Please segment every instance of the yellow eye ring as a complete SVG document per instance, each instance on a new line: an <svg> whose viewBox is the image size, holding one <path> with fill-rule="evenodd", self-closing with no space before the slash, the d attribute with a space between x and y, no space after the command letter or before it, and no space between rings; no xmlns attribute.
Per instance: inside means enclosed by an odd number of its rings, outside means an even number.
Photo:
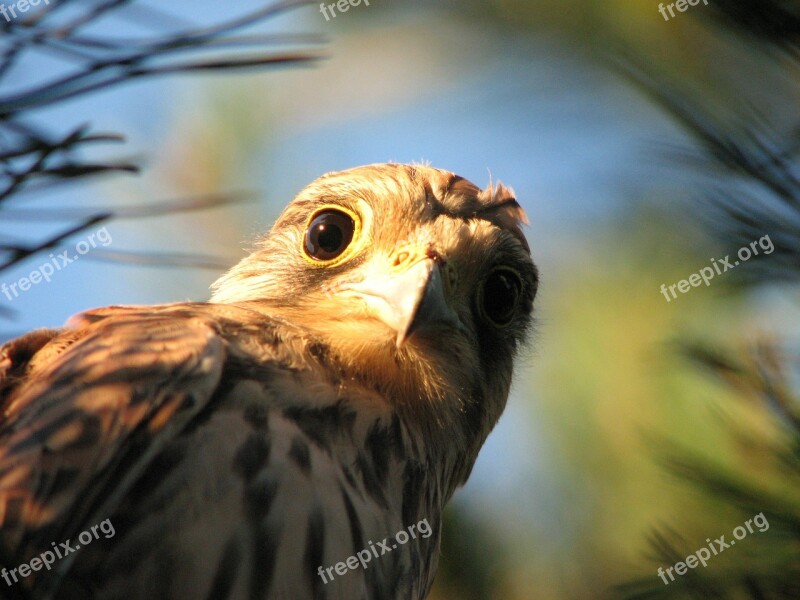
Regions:
<svg viewBox="0 0 800 600"><path fill-rule="evenodd" d="M359 243L362 226L361 217L354 211L339 204L325 204L311 214L305 224L302 245L303 258L312 265L320 267L329 267L338 265L349 259L360 245Z"/></svg>

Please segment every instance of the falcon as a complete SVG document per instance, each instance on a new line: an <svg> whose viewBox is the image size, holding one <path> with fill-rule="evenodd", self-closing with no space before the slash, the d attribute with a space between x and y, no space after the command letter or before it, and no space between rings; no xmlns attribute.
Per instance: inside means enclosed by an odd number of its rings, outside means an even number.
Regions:
<svg viewBox="0 0 800 600"><path fill-rule="evenodd" d="M0 598L86 599L421 599L427 597L437 568L443 508L457 488L466 482L480 449L505 407L515 358L530 329L539 276L521 228L526 216L510 190L498 183L483 190L451 172L420 165L377 164L324 175L299 193L251 253L214 284L210 302L99 308L72 317L62 329L39 329L4 345L0 357Z"/></svg>

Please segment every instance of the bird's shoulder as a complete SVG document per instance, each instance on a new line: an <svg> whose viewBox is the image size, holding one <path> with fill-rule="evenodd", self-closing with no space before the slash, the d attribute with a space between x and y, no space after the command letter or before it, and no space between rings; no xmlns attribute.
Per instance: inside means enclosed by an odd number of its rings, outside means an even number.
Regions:
<svg viewBox="0 0 800 600"><path fill-rule="evenodd" d="M287 323L246 307L197 303L141 307L110 307L77 314L62 330L38 330L0 347L0 519L3 547L40 546L65 528L66 521L81 523L96 513L108 512L116 498L155 455L208 408L214 397L229 401L247 396L245 388L282 390L290 379L321 368L313 342ZM258 396L261 405L276 397L289 405L293 401L277 392Z"/></svg>
<svg viewBox="0 0 800 600"><path fill-rule="evenodd" d="M0 560L13 564L110 517L119 530L112 544L81 553L73 568L65 560L38 585L79 584L101 565L117 564L141 571L140 581L151 581L165 564L188 578L180 584L209 592L223 583L252 590L279 589L291 596L319 586L316 568L362 549L367 539L381 537L425 516L420 468L407 472L410 438L401 418L376 394L341 376L322 345L299 328L247 305L177 304L153 307L109 307L74 316L63 330L39 330L0 348L0 385L3 414L0 424ZM257 546L261 562L245 571L235 571L226 554L253 544ZM408 566L399 554L364 573L371 576L402 577ZM133 592L124 578L106 581L104 587L129 597L148 597L149 587ZM308 570L310 576L297 581L270 575ZM336 583L354 590L365 584L361 575ZM403 559L420 565L423 561L415 551ZM438 534L426 546L425 555L434 553Z"/></svg>

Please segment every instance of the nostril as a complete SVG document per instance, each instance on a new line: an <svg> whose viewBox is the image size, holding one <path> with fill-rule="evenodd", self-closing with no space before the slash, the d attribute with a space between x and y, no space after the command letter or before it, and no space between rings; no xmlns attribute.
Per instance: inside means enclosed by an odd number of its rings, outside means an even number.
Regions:
<svg viewBox="0 0 800 600"><path fill-rule="evenodd" d="M442 255L437 252L434 248L429 246L426 250L426 254L427 258L432 259L437 265L444 266L446 263L446 261Z"/></svg>
<svg viewBox="0 0 800 600"><path fill-rule="evenodd" d="M409 257L409 253L406 251L401 251L395 255L393 266L397 267L408 261Z"/></svg>

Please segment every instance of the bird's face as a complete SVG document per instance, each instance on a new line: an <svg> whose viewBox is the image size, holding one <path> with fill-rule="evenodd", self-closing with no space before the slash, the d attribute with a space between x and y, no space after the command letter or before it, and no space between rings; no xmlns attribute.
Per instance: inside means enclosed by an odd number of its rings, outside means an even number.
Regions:
<svg viewBox="0 0 800 600"><path fill-rule="evenodd" d="M513 358L529 328L538 277L519 224L525 216L510 191L500 185L483 191L452 173L423 166L387 164L362 167L323 176L304 189L288 207L256 251L215 284L214 302L258 301L268 304L272 313L306 329L323 340L349 369L396 404L421 413L431 409L439 426L448 428L452 419L471 421L465 425L482 442L502 411L510 384Z"/></svg>

